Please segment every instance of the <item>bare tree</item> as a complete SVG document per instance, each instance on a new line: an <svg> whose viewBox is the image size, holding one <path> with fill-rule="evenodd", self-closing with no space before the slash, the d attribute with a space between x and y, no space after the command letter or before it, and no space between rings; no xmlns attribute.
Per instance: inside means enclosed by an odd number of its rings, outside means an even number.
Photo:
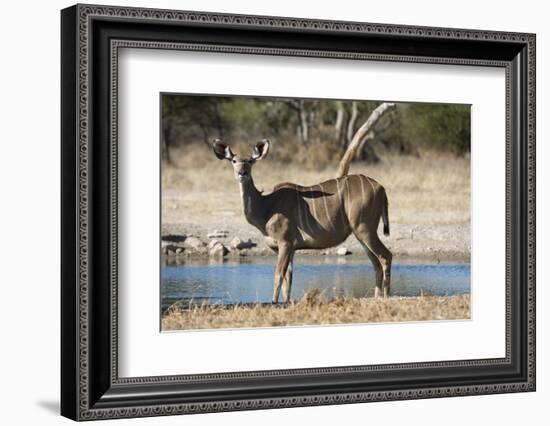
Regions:
<svg viewBox="0 0 550 426"><path fill-rule="evenodd" d="M394 103L381 103L371 114L367 120L357 131L353 137L344 155L341 160L338 171L337 177L346 176L348 173L351 161L354 157L359 147L367 137L381 117L387 112L396 107Z"/></svg>
<svg viewBox="0 0 550 426"><path fill-rule="evenodd" d="M336 106L337 104L336 118L334 126L334 136L336 145L344 147L345 141L344 135L345 135L344 129L346 128L347 116L346 111L344 105L342 101L337 101Z"/></svg>
<svg viewBox="0 0 550 426"><path fill-rule="evenodd" d="M297 113L299 126L298 127L298 134L299 138L302 143L307 144L309 137L309 129L308 114L306 109L304 105L304 99L290 99L285 102Z"/></svg>
<svg viewBox="0 0 550 426"><path fill-rule="evenodd" d="M353 101L351 105L351 115L348 123L347 130L347 137L346 146L348 146L351 142L355 133L354 129L356 120L357 120L359 114L358 109L357 102Z"/></svg>
<svg viewBox="0 0 550 426"><path fill-rule="evenodd" d="M366 135L359 145L357 150L357 154L361 160L368 160L376 162L379 161L379 158L370 145L370 142L376 140L380 141L383 137L384 134L393 124L392 114L388 115L388 119L378 123L376 127L371 129Z"/></svg>

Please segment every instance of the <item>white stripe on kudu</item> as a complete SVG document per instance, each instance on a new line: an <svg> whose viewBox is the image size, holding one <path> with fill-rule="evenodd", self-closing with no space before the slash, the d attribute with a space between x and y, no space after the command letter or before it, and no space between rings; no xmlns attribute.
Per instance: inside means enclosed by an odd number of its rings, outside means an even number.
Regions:
<svg viewBox="0 0 550 426"><path fill-rule="evenodd" d="M341 217L342 219L342 223L345 224L346 222L345 214L345 210L343 204L343 198L340 187L340 179L336 179L337 190L338 198L340 205L340 209L339 207Z"/></svg>

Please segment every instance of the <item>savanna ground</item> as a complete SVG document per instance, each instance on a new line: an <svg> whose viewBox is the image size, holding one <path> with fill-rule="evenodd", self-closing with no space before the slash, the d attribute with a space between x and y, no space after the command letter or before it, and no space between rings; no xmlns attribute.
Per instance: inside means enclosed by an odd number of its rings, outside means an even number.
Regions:
<svg viewBox="0 0 550 426"><path fill-rule="evenodd" d="M262 304L223 306L204 303L183 309L176 305L162 317L162 327L163 331L195 329L239 328L285 326L316 325L391 322L470 319L470 295L461 295L441 297L437 296L424 296L403 298L395 297L386 299L364 298L338 298L330 300L321 298L313 288L298 301L283 305L274 306Z"/></svg>
<svg viewBox="0 0 550 426"><path fill-rule="evenodd" d="M391 236L386 237L379 231L382 241L393 253L395 262L414 259L426 262L470 262L470 157L432 151L428 151L415 155L386 154L377 164L354 162L349 173L361 173L374 178L385 187L388 195ZM284 325L323 324L461 319L470 318L470 296L392 298L384 300L369 298L344 298L329 300L305 294L304 298L281 308L260 304L225 307L203 304L183 309L175 305L162 316L162 330L280 326ZM208 244L208 234L220 230L226 231L226 236L216 238L229 248L233 237L252 242L252 247L238 250L230 249L229 256L273 255L265 246L260 232L246 222L242 210L239 188L229 163L217 160L211 150L203 145L192 145L173 152L171 166L164 165L162 175L162 236L194 236ZM315 184L334 177L340 157L328 160L329 165L320 170L293 162L266 159L256 163L252 172L256 186L267 193L278 183L291 182L307 185ZM351 235L342 245L354 256L365 256L363 249ZM183 251L179 257L185 264L185 256L198 255L195 250ZM322 254L334 254L338 248L322 251ZM203 251L201 256L208 256L208 251ZM244 150L242 145L233 151Z"/></svg>

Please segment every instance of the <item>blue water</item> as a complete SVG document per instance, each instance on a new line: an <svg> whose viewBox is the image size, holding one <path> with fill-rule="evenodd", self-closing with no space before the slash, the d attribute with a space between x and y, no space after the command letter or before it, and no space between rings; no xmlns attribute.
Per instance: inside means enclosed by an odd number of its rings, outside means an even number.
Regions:
<svg viewBox="0 0 550 426"><path fill-rule="evenodd" d="M186 304L192 299L195 304L207 300L211 303L227 304L261 302L271 302L275 262L275 257L262 257L240 261L228 261L221 263L190 262L180 265L164 265L161 270L161 307L163 311L175 302ZM357 297L373 296L374 290L374 271L369 261L361 257L354 258L305 256L295 258L291 298L295 300L300 298L311 288L318 288L329 298L336 294ZM393 296L418 296L421 292L438 295L470 294L470 265L445 263L437 264L406 264L394 262L392 269L391 291Z"/></svg>

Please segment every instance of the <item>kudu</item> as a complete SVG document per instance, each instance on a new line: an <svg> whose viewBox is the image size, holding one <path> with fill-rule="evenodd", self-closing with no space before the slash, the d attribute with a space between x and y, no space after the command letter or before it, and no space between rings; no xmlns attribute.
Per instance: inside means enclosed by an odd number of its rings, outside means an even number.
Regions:
<svg viewBox="0 0 550 426"><path fill-rule="evenodd" d="M384 234L389 235L388 201L385 189L372 178L356 174L348 175L349 165L359 145L382 115L395 105L384 103L377 108L354 136L339 166L338 176L333 179L308 187L290 183L277 184L271 193L265 195L256 188L251 173L252 166L268 154L270 143L265 139L255 145L251 156L234 155L229 146L218 139L214 141L213 150L218 159L232 162L235 179L239 182L245 218L264 235L267 245L278 254L274 282L272 303L278 303L281 286L285 303L289 303L292 281L293 258L296 250L305 249L326 249L342 243L352 232L361 244L374 267L376 275L375 297L390 295L390 275L392 254L378 238L377 229L382 216Z"/></svg>

